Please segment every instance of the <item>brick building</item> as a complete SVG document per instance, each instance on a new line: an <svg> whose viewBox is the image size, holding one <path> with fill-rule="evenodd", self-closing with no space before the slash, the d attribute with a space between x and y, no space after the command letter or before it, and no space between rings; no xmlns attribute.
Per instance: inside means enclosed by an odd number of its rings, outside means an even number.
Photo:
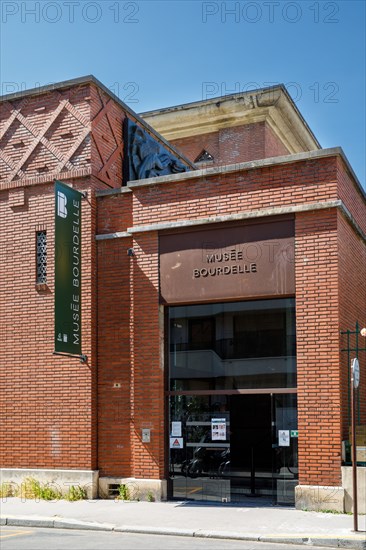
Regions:
<svg viewBox="0 0 366 550"><path fill-rule="evenodd" d="M283 86L169 108L137 115L92 76L1 98L0 139L1 296L0 310L3 339L0 351L1 429L0 464L2 481L19 482L29 475L63 486L78 483L88 486L89 495L111 495L120 483L127 483L131 497L182 498L240 502L250 493L300 507L348 510L352 507L345 443L349 438L349 366L339 331L366 324L366 195L341 148L322 149ZM86 194L82 201L82 352L84 357L54 355L55 179ZM361 381L358 393L358 420L360 435L366 423L366 357L360 351ZM360 454L360 484L365 484L365 465Z"/></svg>

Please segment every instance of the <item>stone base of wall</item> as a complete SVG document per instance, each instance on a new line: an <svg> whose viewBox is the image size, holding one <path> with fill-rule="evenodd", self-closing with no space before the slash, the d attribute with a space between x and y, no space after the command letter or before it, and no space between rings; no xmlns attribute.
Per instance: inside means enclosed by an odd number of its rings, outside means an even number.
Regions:
<svg viewBox="0 0 366 550"><path fill-rule="evenodd" d="M329 510L343 513L344 509L345 491L343 487L333 486L298 485L295 489L295 505L297 509L316 511L327 511Z"/></svg>
<svg viewBox="0 0 366 550"><path fill-rule="evenodd" d="M28 469L0 468L0 485L6 483L12 484L15 488L19 487L28 478L32 478L43 484L47 484L51 487L58 490L65 496L72 485L81 487L85 489L88 499L95 499L98 495L98 471L84 470L42 469Z"/></svg>
<svg viewBox="0 0 366 550"><path fill-rule="evenodd" d="M352 466L342 466L342 485L344 489L345 493L345 498L344 502L345 508L346 513L353 512L353 496L352 473ZM366 514L366 467L357 467L357 492L358 512L362 514Z"/></svg>
<svg viewBox="0 0 366 550"><path fill-rule="evenodd" d="M167 500L167 484L166 480L147 479L127 478L101 477L99 480L99 498L116 498L118 495L118 487L124 485L125 487L125 494L128 500L144 500L163 501Z"/></svg>

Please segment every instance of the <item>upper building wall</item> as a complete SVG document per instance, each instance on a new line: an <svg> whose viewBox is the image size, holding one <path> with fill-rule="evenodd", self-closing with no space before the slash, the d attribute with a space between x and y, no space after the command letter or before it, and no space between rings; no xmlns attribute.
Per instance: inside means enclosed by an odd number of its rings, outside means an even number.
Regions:
<svg viewBox="0 0 366 550"><path fill-rule="evenodd" d="M199 167L203 165L222 165L238 163L284 155L288 155L290 152L274 132L266 121L218 129L217 131L173 140L172 144L186 155L192 162L196 162ZM197 162L203 151L205 151L214 159L204 162Z"/></svg>
<svg viewBox="0 0 366 550"><path fill-rule="evenodd" d="M169 141L183 152L192 162L197 162L202 152L206 151L214 159L207 162L210 164L219 165L243 162L320 149L320 145L311 131L283 86L260 90L147 112L140 114L143 118Z"/></svg>

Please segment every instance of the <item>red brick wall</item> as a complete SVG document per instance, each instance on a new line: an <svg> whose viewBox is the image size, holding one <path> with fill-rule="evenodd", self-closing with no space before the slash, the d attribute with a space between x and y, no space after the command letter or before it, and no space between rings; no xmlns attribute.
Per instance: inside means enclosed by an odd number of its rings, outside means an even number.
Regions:
<svg viewBox="0 0 366 550"><path fill-rule="evenodd" d="M300 484L339 486L341 482L341 414L339 350L338 265L337 211L334 209L327 211L296 214L295 232L296 316L297 344L299 456L299 476Z"/></svg>
<svg viewBox="0 0 366 550"><path fill-rule="evenodd" d="M161 335L159 329L159 281L158 236L156 232L137 235L132 243L136 254L131 260L131 364L132 381L131 386L131 433L132 455L132 472L135 477L159 478L164 476L164 373L160 360ZM151 443L143 443L141 439L141 432L142 428L149 428L151 432Z"/></svg>
<svg viewBox="0 0 366 550"><path fill-rule="evenodd" d="M100 241L98 245L98 326L98 406L99 426L98 453L100 474L110 476L128 476L154 478L164 477L164 372L160 363L160 349L162 336L159 331L159 298L158 243L157 233L138 235L133 241L129 238ZM141 437L143 428L151 429L151 443L143 443ZM135 257L127 256L127 247L134 247ZM121 384L120 388L112 387L116 383Z"/></svg>
<svg viewBox="0 0 366 550"><path fill-rule="evenodd" d="M354 332L357 320L361 328L366 326L366 244L355 232L340 212L338 218L339 279L340 330L344 331L349 330ZM341 353L342 368L341 375L343 430L343 439L348 439L350 418L349 417L349 367L347 353ZM359 354L360 367L361 371L359 393L360 406L359 410L360 416L356 420L366 425L366 352L364 351ZM359 336L359 347L366 348L366 338ZM356 335L351 335L350 340L350 347L356 348ZM342 349L347 347L347 336L342 336L341 341ZM351 352L350 361L355 357L355 352Z"/></svg>
<svg viewBox="0 0 366 550"><path fill-rule="evenodd" d="M123 112L92 84L82 84L68 89L54 90L2 104L0 123L1 148L4 152L1 162L0 203L2 256L0 308L4 337L0 352L1 380L0 465L6 467L97 468L96 349L96 201L93 190L121 185L121 149ZM72 184L78 189L88 191L88 198L83 201L82 228L83 239L82 262L83 287L82 291L83 313L82 333L83 351L88 357L88 364L80 364L79 360L53 356L54 266L54 206L53 177ZM47 230L48 252L48 278L45 290L36 289L36 230ZM102 141L99 158L91 145L91 131L96 134L95 142ZM40 143L31 150L32 144Z"/></svg>
<svg viewBox="0 0 366 550"><path fill-rule="evenodd" d="M338 195L346 207L352 214L353 217L364 233L366 233L366 224L365 201L366 191L362 192L348 172L348 171L342 159L338 158L337 161Z"/></svg>
<svg viewBox="0 0 366 550"><path fill-rule="evenodd" d="M3 334L0 352L0 401L0 463L2 467L75 468L96 468L96 335L92 320L96 313L95 304L95 225L93 220L96 206L89 180L76 182L77 189L89 191L89 199L82 204L82 281L82 310L83 316L82 333L83 351L88 357L88 364L81 364L77 358L54 356L54 272L53 268L54 246L54 205L53 184L26 187L24 194L24 203L13 206L7 195L14 191L0 191L0 240L2 244L0 309ZM36 230L46 230L48 251L47 286L43 291L36 288Z"/></svg>
<svg viewBox="0 0 366 550"><path fill-rule="evenodd" d="M123 158L123 122L126 116L121 106L115 102L104 92L94 85L90 86L91 108L91 130L92 128L91 162L93 173L100 181L111 187L116 188L121 187L123 174L122 166Z"/></svg>
<svg viewBox="0 0 366 550"><path fill-rule="evenodd" d="M298 204L313 203L320 201L335 200L337 196L337 180L336 157L320 159L316 161L304 161L254 170L209 176L180 183L167 183L163 185L149 186L133 189L133 217L134 225L147 224L157 222L193 219L209 216L238 213L249 210Z"/></svg>
<svg viewBox="0 0 366 550"><path fill-rule="evenodd" d="M130 439L131 421L130 398L131 391L130 332L130 324L131 306L129 285L130 281L131 259L127 255L127 248L131 246L131 239L117 239L98 242L98 398L98 465L101 475L131 475L131 446Z"/></svg>
<svg viewBox="0 0 366 550"><path fill-rule="evenodd" d="M287 149L266 122L260 122L228 128L223 128L215 132L172 140L171 143L181 151L193 162L204 149L214 157L213 165L222 165L238 163L270 157L289 154Z"/></svg>
<svg viewBox="0 0 366 550"><path fill-rule="evenodd" d="M221 164L221 159L219 141L219 136L218 132L210 132L210 133L172 140L171 143L180 151L185 154L188 159L194 162L203 150L205 150L213 156L215 164Z"/></svg>
<svg viewBox="0 0 366 550"><path fill-rule="evenodd" d="M361 328L366 326L366 244L355 232L346 220L343 215L339 214L338 230L339 250L339 289L340 311L340 329L354 331L357 320ZM340 158L338 164L339 197L348 209L363 232L366 233L366 216L365 199L361 191L355 184L343 162ZM348 429L350 420L349 395L348 387L349 379L349 365L347 365L347 353L341 353L342 365L342 401L343 423L343 438L348 439L349 433ZM360 387L358 391L357 421L366 425L366 352L360 352L359 357L361 372L361 378ZM350 347L356 348L356 336L352 335L350 339ZM366 338L359 337L359 346L366 348ZM341 340L342 348L347 347L347 337L343 336ZM350 356L350 360L356 356L353 351Z"/></svg>
<svg viewBox="0 0 366 550"><path fill-rule="evenodd" d="M98 198L97 227L97 234L106 234L118 231L126 231L128 227L132 226L132 192L124 192L119 195L102 196Z"/></svg>
<svg viewBox="0 0 366 550"><path fill-rule="evenodd" d="M265 131L265 154L264 158L268 158L290 154L287 148L277 136L269 125L266 122Z"/></svg>

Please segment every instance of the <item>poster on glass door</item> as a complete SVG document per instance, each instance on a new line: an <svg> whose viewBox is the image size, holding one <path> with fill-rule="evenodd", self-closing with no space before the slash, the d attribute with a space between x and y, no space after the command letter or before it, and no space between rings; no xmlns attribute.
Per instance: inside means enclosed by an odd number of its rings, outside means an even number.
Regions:
<svg viewBox="0 0 366 550"><path fill-rule="evenodd" d="M278 433L278 445L284 447L290 446L290 431L288 430L279 430Z"/></svg>
<svg viewBox="0 0 366 550"><path fill-rule="evenodd" d="M226 439L226 420L225 418L221 419L215 418L217 419L211 419L211 435L212 441L225 441Z"/></svg>

